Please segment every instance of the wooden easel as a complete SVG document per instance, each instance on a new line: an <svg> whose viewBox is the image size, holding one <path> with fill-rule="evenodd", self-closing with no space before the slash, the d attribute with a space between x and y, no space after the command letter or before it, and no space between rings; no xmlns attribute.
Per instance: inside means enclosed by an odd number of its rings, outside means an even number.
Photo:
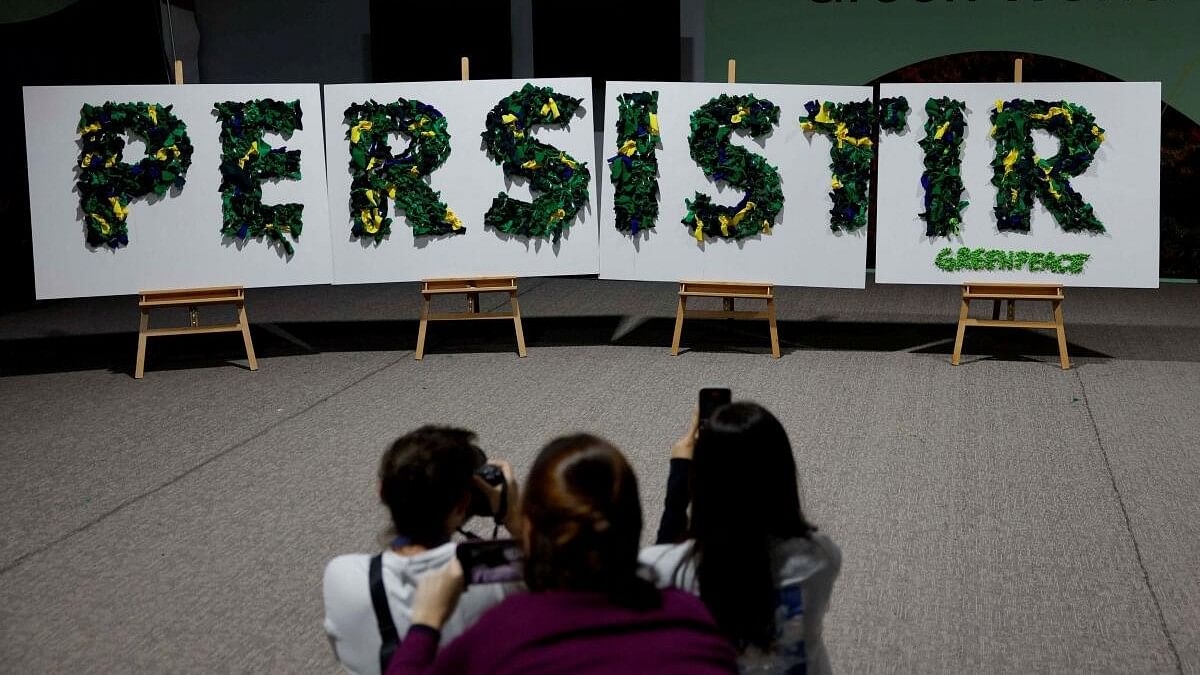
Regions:
<svg viewBox="0 0 1200 675"><path fill-rule="evenodd" d="M680 281L676 318L672 346L672 355L677 356L679 353L683 324L685 317L712 319L767 320L769 324L771 350L773 358L780 358L780 351L776 318L774 284L768 283L726 282L716 281ZM723 310L699 310L687 308L687 300L691 297L705 297L722 298ZM736 298L766 300L766 311L743 311L733 309Z"/></svg>
<svg viewBox="0 0 1200 675"><path fill-rule="evenodd" d="M147 342L149 337L224 332L241 332L249 367L253 371L258 369L245 306L244 290L242 286L210 287L139 291L139 333L134 375L135 379L143 379ZM152 310L171 307L187 307L189 314L189 324L185 326L150 328L150 314ZM238 314L236 323L201 325L199 321L199 306L232 305ZM184 85L183 60L174 60L174 84Z"/></svg>
<svg viewBox="0 0 1200 675"><path fill-rule="evenodd" d="M419 361L423 359L429 321L450 320L480 320L511 319L514 325L519 357L527 356L517 293L517 278L511 275L495 276L429 278L422 280L422 304L415 358ZM467 301L466 312L431 312L431 302L434 295L465 294ZM511 311L481 312L479 306L479 293L504 292L509 294ZM469 81L469 58L464 56L460 62L461 78L463 82Z"/></svg>
<svg viewBox="0 0 1200 675"><path fill-rule="evenodd" d="M247 317L243 286L226 286L221 287L157 290L144 290L139 293L139 311L140 317L137 353L134 377L140 379L144 378L144 367L147 341L149 337L224 332L241 332L250 371L258 369ZM150 328L150 314L151 310L171 307L187 307L189 314L189 326ZM199 325L199 307L203 305L233 305L237 313L237 322L228 324Z"/></svg>
<svg viewBox="0 0 1200 675"><path fill-rule="evenodd" d="M1066 340L1062 306L1064 299L1063 285L1055 283L971 282L964 282L962 286L962 295L955 342L951 363L955 366L959 365L965 330L969 326L1052 329L1056 331L1061 368L1065 370L1070 367ZM1048 321L1015 320L1015 304L1018 299L1051 302L1053 319ZM971 300L993 300L992 319L975 319L967 317ZM1019 83L1023 82L1023 59L1017 57L1014 61L1014 82ZM1001 302L1007 302L1006 319L1000 319Z"/></svg>
<svg viewBox="0 0 1200 675"><path fill-rule="evenodd" d="M428 322L442 320L480 320L511 319L514 324L519 357L527 356L517 293L517 279L513 276L485 276L464 278L432 278L422 280L422 308L415 356L416 360L423 360ZM431 311L431 302L433 295L466 294L467 306L466 312L445 312L435 313ZM481 312L479 308L479 293L506 292L510 297L511 311Z"/></svg>
<svg viewBox="0 0 1200 675"><path fill-rule="evenodd" d="M962 298L954 349L951 361L952 365L959 365L965 330L968 326L1051 329L1056 331L1061 366L1063 370L1070 368L1062 309L1064 297L1062 284L964 282L962 286ZM1053 319L1048 321L1015 320L1014 315L1016 300L1030 300L1051 302ZM993 300L992 319L976 319L967 317L971 300ZM1007 318L1000 319L1001 301L1007 301Z"/></svg>
<svg viewBox="0 0 1200 675"><path fill-rule="evenodd" d="M763 282L698 281L681 280L679 286L676 319L671 352L677 356L679 352L684 318L695 318L749 320L768 320L773 358L780 358L780 351L776 318L774 284ZM688 297L706 297L722 298L722 310L687 310ZM766 300L766 311L735 311L735 302L737 298ZM729 59L727 65L727 83L736 83L736 59Z"/></svg>

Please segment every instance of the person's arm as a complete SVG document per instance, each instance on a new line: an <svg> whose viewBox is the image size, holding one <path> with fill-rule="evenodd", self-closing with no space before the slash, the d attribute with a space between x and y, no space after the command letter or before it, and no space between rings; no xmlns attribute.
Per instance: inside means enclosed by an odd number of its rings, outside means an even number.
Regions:
<svg viewBox="0 0 1200 675"><path fill-rule="evenodd" d="M438 654L438 647L440 639L440 630L428 625L412 623L393 655L385 675L411 675L430 672Z"/></svg>
<svg viewBox="0 0 1200 675"><path fill-rule="evenodd" d="M386 675L416 675L421 673L458 672L462 670L453 662L460 661L469 650L454 647L456 643L464 642L461 636L439 654L438 649L442 627L454 609L464 588L462 567L454 557L447 565L423 576L418 584L413 603L410 626L386 669Z"/></svg>
<svg viewBox="0 0 1200 675"><path fill-rule="evenodd" d="M672 446L670 463L663 511L656 537L656 544L677 543L685 538L688 530L688 517L687 510L691 500L691 466L698 429L698 413L694 412L688 431Z"/></svg>

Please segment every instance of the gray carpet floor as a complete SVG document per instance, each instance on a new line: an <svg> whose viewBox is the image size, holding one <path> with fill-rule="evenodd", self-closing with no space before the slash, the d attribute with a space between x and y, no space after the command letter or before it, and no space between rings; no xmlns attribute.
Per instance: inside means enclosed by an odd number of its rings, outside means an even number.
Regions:
<svg viewBox="0 0 1200 675"><path fill-rule="evenodd" d="M688 322L681 357L668 354L674 302L672 285L547 278L521 282L529 358L516 358L510 325L436 325L425 362L413 360L418 295L412 285L250 290L248 301L261 368L249 373L234 335L152 341L146 380L131 379L136 316L131 298L58 301L0 318L0 672L334 672L337 668L321 630L320 572L329 557L378 548L386 517L373 498L374 464L389 439L425 421L475 428L485 448L525 471L541 443L559 433L582 429L606 435L626 451L639 475L649 538L660 511L670 442L683 430L698 387L721 383L777 412L793 438L808 513L843 549L845 561L825 627L835 670L848 673L1200 672L1200 299L1200 285L1167 285L1156 291L1069 290L1066 311L1074 369L1059 370L1052 334L1022 330L969 332L963 366L949 366L957 288L868 286L867 291L783 289L779 305L784 358L768 358L765 327L751 322Z"/></svg>

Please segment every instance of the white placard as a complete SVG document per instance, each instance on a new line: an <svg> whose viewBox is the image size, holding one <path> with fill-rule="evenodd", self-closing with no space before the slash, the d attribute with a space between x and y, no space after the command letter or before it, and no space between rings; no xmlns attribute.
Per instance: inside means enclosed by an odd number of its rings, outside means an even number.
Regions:
<svg viewBox="0 0 1200 675"><path fill-rule="evenodd" d="M328 283L331 278L330 241L319 85L313 84L211 85L24 87L36 294L38 299L127 294L141 290L225 285L270 286ZM129 205L128 245L115 249L88 246L75 182L77 178L80 111L83 104L99 105L109 102L142 102L173 106L172 113L184 122L195 152L183 188L162 198L137 198ZM303 228L292 257L267 239L248 239L243 243L222 236L222 201L220 193L220 124L213 111L214 103L257 99L300 100L303 128L286 139L271 133L265 137L272 146L301 151L301 179L264 183L264 203L301 203ZM134 164L140 157L137 141L125 148L123 161Z"/></svg>
<svg viewBox="0 0 1200 675"><path fill-rule="evenodd" d="M833 233L830 228L830 137L820 134L806 134L798 123L806 102L816 100L843 103L871 99L869 87L752 84L611 82L607 84L602 160L616 154L617 95L624 93L658 91L658 118L662 142L657 154L659 165L660 214L655 229L632 236L616 229L612 204L613 190L606 163L603 167L600 230L601 278L663 281L684 280L758 281L797 286L862 288L865 280L866 227L852 233ZM737 241L710 238L698 243L689 227L681 222L687 211L685 201L699 191L710 195L716 204L735 205L744 193L723 183L713 184L689 155L690 114L722 93L733 95L753 94L769 100L781 108L779 124L772 133L757 139L735 133L732 142L765 157L780 172L785 204L771 232Z"/></svg>
<svg viewBox="0 0 1200 675"><path fill-rule="evenodd" d="M335 284L420 280L429 277L495 275L538 276L597 273L598 265L596 226L597 213L595 152L590 107L590 78L454 81L439 82L329 85L324 88L327 120L326 136ZM388 206L393 220L390 235L378 244L368 237L353 237L349 202L351 182L350 147L343 113L353 103L394 101L398 98L415 99L432 106L445 115L452 149L446 162L429 176L430 185L465 225L465 234L415 237L403 214ZM539 141L555 146L587 165L592 174L588 205L583 206L557 244L548 239L516 237L485 227L483 219L493 200L501 191L526 201L532 198L528 187L506 179L500 166L483 150L481 137L488 112L503 99L521 88L527 81L583 100L580 110L565 126L539 127L532 132ZM401 152L408 140L392 138L393 154Z"/></svg>
<svg viewBox="0 0 1200 675"><path fill-rule="evenodd" d="M886 283L956 284L965 281L1053 282L1076 286L1123 287L1157 287L1159 275L1160 83L1096 83L944 84L884 84L880 89L881 97L906 96L912 108L904 136L885 136L880 143L876 281ZM1029 233L999 232L993 210L997 188L991 185L994 142L990 135L990 113L997 101L1017 99L1073 102L1089 110L1106 136L1087 170L1069 182L1090 203L1106 231L1103 235L1064 231L1039 200L1033 207ZM961 174L969 206L965 210L959 237L926 237L926 223L918 216L924 209L922 186L923 152L918 143L924 134L926 100L945 96L965 103L968 129L962 148ZM1089 255L1081 274L1019 271L944 271L933 264L938 253L948 247L956 251L962 247ZM1058 152L1058 142L1047 133L1034 131L1035 149L1045 158Z"/></svg>

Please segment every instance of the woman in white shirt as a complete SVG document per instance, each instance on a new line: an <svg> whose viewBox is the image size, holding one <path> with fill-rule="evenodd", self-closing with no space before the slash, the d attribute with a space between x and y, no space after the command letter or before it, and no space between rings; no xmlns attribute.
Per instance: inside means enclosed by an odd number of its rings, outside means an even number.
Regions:
<svg viewBox="0 0 1200 675"><path fill-rule="evenodd" d="M656 545L643 550L639 560L655 569L660 586L674 586L700 595L719 626L739 651L739 665L742 673L829 673L829 660L821 638L822 622L841 563L841 553L834 543L805 520L800 504L795 463L785 429L771 413L753 402L721 405L701 427L695 418L688 432L673 446L666 498Z"/></svg>

